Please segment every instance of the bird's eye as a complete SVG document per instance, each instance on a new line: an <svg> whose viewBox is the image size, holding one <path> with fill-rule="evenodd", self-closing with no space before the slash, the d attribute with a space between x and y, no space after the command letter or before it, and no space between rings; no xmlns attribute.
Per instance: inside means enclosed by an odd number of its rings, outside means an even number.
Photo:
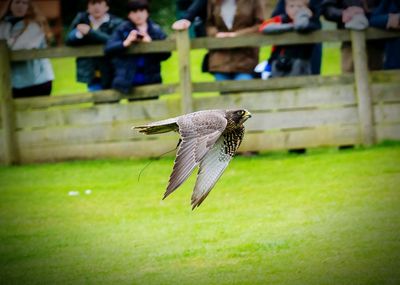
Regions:
<svg viewBox="0 0 400 285"><path fill-rule="evenodd" d="M238 114L241 116L243 116L245 112L243 110L239 110L241 111L238 111Z"/></svg>

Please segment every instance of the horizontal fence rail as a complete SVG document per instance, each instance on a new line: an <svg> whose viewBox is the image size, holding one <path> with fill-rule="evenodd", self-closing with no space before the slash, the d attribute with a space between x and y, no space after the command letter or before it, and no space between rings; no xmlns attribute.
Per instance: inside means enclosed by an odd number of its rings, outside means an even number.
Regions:
<svg viewBox="0 0 400 285"><path fill-rule="evenodd" d="M350 31L346 30L329 30L325 31L317 31L307 34L288 33L272 35L252 35L230 38L197 38L190 41L190 49L208 49L233 48L251 46L258 47L271 45L292 44L300 44L326 42L339 42L351 40ZM57 47L44 49L26 50L13 51L11 54L11 61L18 61L42 58L77 57L85 57L100 56L104 55L104 46L100 45L91 45L93 46L71 47ZM168 52L176 50L176 40L171 38L161 41L154 41L150 43L139 43L129 48L128 53L141 53L164 52ZM371 28L366 31L366 39L373 39L394 38L399 37L399 32L382 30Z"/></svg>
<svg viewBox="0 0 400 285"><path fill-rule="evenodd" d="M129 49L128 53L150 53L178 51L178 62L179 82L171 84L157 84L135 88L131 94L126 95L113 90L106 90L59 96L13 99L11 95L10 62L43 58L104 56L104 46L64 47L30 50L9 51L4 42L0 43L0 74L4 84L0 87L1 111L0 148L4 150L0 154L0 160L6 165L23 162L48 161L80 158L121 157L131 156L138 157L156 156L176 146L176 134L152 136L139 135L129 129L133 125L163 119L196 110L220 108L249 108L255 116L248 122L246 139L240 150L263 150L358 144L369 145L384 139L400 139L400 70L367 72L366 40L395 38L400 36L399 32L369 29L363 32L343 30L318 31L304 35L292 32L278 35L253 35L227 39L203 38L189 39L187 31L176 32L172 37L165 40L138 44ZM219 49L252 46L257 47L281 44L296 44L352 41L355 73L334 76L307 76L274 78L265 80L202 82L193 82L190 70L190 49ZM167 94L180 94L180 96L162 97L158 100L134 101L127 103L107 104L111 100L148 98ZM196 97L191 94L205 92L225 92L225 96Z"/></svg>

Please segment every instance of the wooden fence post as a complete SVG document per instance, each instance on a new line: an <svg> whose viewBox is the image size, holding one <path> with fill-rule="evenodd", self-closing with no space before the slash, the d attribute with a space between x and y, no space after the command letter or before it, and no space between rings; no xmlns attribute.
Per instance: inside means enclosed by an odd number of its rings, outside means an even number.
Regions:
<svg viewBox="0 0 400 285"><path fill-rule="evenodd" d="M180 87L181 99L181 109L183 113L189 113L193 111L192 85L191 79L190 62L190 43L189 34L188 30L181 30L176 32L176 40L178 57L179 65L179 78L180 82L179 83Z"/></svg>
<svg viewBox="0 0 400 285"><path fill-rule="evenodd" d="M358 106L358 112L360 123L362 139L363 145L370 146L375 143L374 123L373 114L373 107L368 68L368 60L366 46L366 35L365 31L358 31L352 30L351 35L352 49L353 57L355 78L355 82Z"/></svg>
<svg viewBox="0 0 400 285"><path fill-rule="evenodd" d="M19 163L19 155L18 151L16 135L15 131L16 127L16 119L13 98L12 99L11 78L10 57L10 53L7 45L5 41L0 41L0 82L1 80L0 91L1 112L2 120L3 136L4 154L4 163L7 165L15 164Z"/></svg>

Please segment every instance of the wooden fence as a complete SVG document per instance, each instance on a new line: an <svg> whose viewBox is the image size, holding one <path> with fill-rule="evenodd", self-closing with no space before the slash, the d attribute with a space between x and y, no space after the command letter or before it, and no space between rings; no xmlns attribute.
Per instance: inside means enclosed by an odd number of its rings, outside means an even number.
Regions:
<svg viewBox="0 0 400 285"><path fill-rule="evenodd" d="M248 108L254 115L246 124L248 130L240 150L269 150L362 144L367 146L386 139L400 139L400 70L369 72L366 65L366 39L374 39L400 37L398 33L370 29L364 32L354 31L318 31L308 35L301 35L294 33L267 36L261 35L224 39L209 38L189 39L187 32L177 32L173 38L162 41L136 45L130 49L130 53L146 53L177 50L179 64L177 68L180 80L174 84L154 85L135 88L132 94L123 95L113 90L107 90L90 93L20 99L13 99L11 94L10 71L10 62L39 58L94 56L103 55L103 46L94 46L77 48L63 47L35 50L9 51L4 42L0 42L0 75L1 79L0 96L1 102L0 161L6 165L31 162L118 157L143 157L156 156L175 147L177 142L177 134L166 134L155 136L144 136L131 130L131 126L166 118L197 110L220 108ZM207 49L304 43L335 42L352 41L355 74L332 76L312 76L243 81L192 82L190 63L190 49ZM222 96L192 96L198 93L214 91L228 93ZM144 98L162 94L161 99L127 102L127 98ZM97 104L111 99L122 99L118 104ZM181 96L163 96L177 93Z"/></svg>

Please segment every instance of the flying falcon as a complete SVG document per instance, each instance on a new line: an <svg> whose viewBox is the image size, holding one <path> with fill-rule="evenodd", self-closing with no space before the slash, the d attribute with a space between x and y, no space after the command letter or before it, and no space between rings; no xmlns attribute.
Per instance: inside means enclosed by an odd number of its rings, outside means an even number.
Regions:
<svg viewBox="0 0 400 285"><path fill-rule="evenodd" d="M222 174L237 150L241 143L244 135L244 128L243 124L247 119L251 117L251 113L244 109L237 110L208 110L200 111L164 120L151 123L146 125L132 127L142 133L149 135L164 133L171 131L177 131L180 135L179 147L166 191L163 198L164 199L179 187L190 175L196 166L200 165L194 190L191 199L192 210L203 202Z"/></svg>

